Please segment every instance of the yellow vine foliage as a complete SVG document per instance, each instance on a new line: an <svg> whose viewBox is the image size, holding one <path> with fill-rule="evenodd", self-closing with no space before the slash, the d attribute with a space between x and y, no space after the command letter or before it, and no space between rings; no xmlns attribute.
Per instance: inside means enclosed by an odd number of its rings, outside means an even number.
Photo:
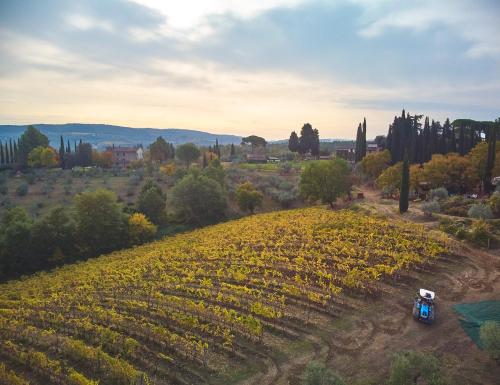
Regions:
<svg viewBox="0 0 500 385"><path fill-rule="evenodd" d="M267 330L279 327L279 319L297 319L301 309L334 313L333 304L343 291L375 291L378 282L413 266L431 262L448 251L443 241L432 238L422 226L378 218L348 210L336 212L319 207L261 214L189 232L137 247L0 285L0 358L9 357L8 368L24 368L47 381L77 384L121 384L148 383L148 374L169 376L187 366L183 362L214 370L220 357L233 356L243 340L261 344ZM15 373L0 365L0 371L14 378ZM46 350L52 352L49 359L45 354Z"/></svg>

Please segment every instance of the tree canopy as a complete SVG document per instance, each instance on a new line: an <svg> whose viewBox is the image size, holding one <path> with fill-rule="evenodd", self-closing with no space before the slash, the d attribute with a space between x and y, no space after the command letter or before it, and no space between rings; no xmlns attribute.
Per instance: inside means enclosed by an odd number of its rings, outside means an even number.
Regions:
<svg viewBox="0 0 500 385"><path fill-rule="evenodd" d="M324 203L328 203L332 207L337 198L350 192L352 182L350 175L350 169L346 161L340 158L335 158L328 161L311 162L306 164L305 168L302 172L300 182L300 190L302 195L306 198L312 200L320 200Z"/></svg>
<svg viewBox="0 0 500 385"><path fill-rule="evenodd" d="M239 185L236 191L236 198L239 208L244 211L249 211L252 215L256 208L262 204L263 194L259 191L255 189L253 185L249 181Z"/></svg>
<svg viewBox="0 0 500 385"><path fill-rule="evenodd" d="M177 157L186 164L187 168L189 168L190 164L195 161L200 157L200 151L197 146L192 143L186 143L177 147L176 152Z"/></svg>
<svg viewBox="0 0 500 385"><path fill-rule="evenodd" d="M34 148L39 147L49 147L49 141L47 136L43 134L37 129L33 126L28 126L24 133L20 137L18 149L18 159L19 163L22 167L26 167L28 164L28 155Z"/></svg>

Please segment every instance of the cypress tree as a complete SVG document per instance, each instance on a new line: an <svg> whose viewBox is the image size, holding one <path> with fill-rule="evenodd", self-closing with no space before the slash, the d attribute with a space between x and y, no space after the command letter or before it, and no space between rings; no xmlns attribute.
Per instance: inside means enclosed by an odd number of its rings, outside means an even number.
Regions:
<svg viewBox="0 0 500 385"><path fill-rule="evenodd" d="M235 156L235 147L233 143L231 143L230 151L230 155L231 157Z"/></svg>
<svg viewBox="0 0 500 385"><path fill-rule="evenodd" d="M4 165L5 162L4 155L3 145L0 139L0 167Z"/></svg>
<svg viewBox="0 0 500 385"><path fill-rule="evenodd" d="M71 149L69 139L67 141L66 153L70 154L71 153Z"/></svg>
<svg viewBox="0 0 500 385"><path fill-rule="evenodd" d="M298 152L300 148L300 145L298 136L295 131L292 131L292 132L289 139L288 145L288 149L292 152ZM232 145L231 150L232 151L234 151L234 145Z"/></svg>
<svg viewBox="0 0 500 385"><path fill-rule="evenodd" d="M394 164L398 162L399 161L399 157L401 142L401 138L400 140L401 134L399 122L399 119L395 116L394 121L392 127L391 153L391 163Z"/></svg>
<svg viewBox="0 0 500 385"><path fill-rule="evenodd" d="M439 149L438 142L439 138L438 137L437 125L434 120L432 120L430 134L430 153L431 157L436 153L438 153L438 147Z"/></svg>
<svg viewBox="0 0 500 385"><path fill-rule="evenodd" d="M63 137L61 134L60 139L59 157L59 160L61 168L65 169L65 161L64 157L65 153Z"/></svg>
<svg viewBox="0 0 500 385"><path fill-rule="evenodd" d="M491 182L492 175L492 171L495 163L496 143L496 125L490 125L488 129L487 139L488 141L488 153L487 157L486 168L483 181L484 191L488 193L493 190L493 186Z"/></svg>
<svg viewBox="0 0 500 385"><path fill-rule="evenodd" d="M423 131L423 139L422 148L423 154L422 158L423 162L428 162L431 158L431 147L430 143L431 135L429 123L429 119L427 116L425 119Z"/></svg>
<svg viewBox="0 0 500 385"><path fill-rule="evenodd" d="M14 155L13 144L11 139L9 139L9 145L10 155L10 159L11 163L14 163L14 158L15 160Z"/></svg>
<svg viewBox="0 0 500 385"><path fill-rule="evenodd" d="M408 154L406 150L404 154L403 164L401 184L399 204L399 212L402 213L407 212L409 205L409 165Z"/></svg>
<svg viewBox="0 0 500 385"><path fill-rule="evenodd" d="M461 125L460 123L459 134L459 140L458 151L461 156L463 156L466 154L465 139L465 130L463 122Z"/></svg>
<svg viewBox="0 0 500 385"><path fill-rule="evenodd" d="M388 134L386 140L386 149L388 149L391 154L392 152L392 132L393 128L391 123L389 126Z"/></svg>
<svg viewBox="0 0 500 385"><path fill-rule="evenodd" d="M10 164L10 160L9 153L8 144L6 141L4 146L5 160L5 164Z"/></svg>
<svg viewBox="0 0 500 385"><path fill-rule="evenodd" d="M366 135L367 137L367 131L366 118L364 118L362 128L362 140L361 157L360 161L361 160L366 156L367 146Z"/></svg>
<svg viewBox="0 0 500 385"><path fill-rule="evenodd" d="M203 157L202 168L206 168L208 164L207 162L206 153L207 152L203 152Z"/></svg>
<svg viewBox="0 0 500 385"><path fill-rule="evenodd" d="M17 164L18 158L18 147L17 143L19 142L15 141L13 143L14 156L14 160Z"/></svg>
<svg viewBox="0 0 500 385"><path fill-rule="evenodd" d="M357 131L356 139L355 152L355 162L359 162L361 159L361 154L362 148L361 144L362 136L362 128L361 123L359 123Z"/></svg>

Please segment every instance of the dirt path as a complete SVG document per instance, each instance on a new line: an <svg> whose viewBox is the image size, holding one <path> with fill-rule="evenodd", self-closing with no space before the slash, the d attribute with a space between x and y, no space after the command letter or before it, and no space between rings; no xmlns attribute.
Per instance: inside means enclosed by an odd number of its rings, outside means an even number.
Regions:
<svg viewBox="0 0 500 385"><path fill-rule="evenodd" d="M459 317L453 310L453 304L486 300L500 300L500 255L495 251L481 250L455 240L450 240L452 255L440 261L430 269L413 272L402 277L395 285L391 283L380 284L381 294L376 298L342 298L356 310L347 311L335 320L324 320L310 330L314 340L314 352L307 355L291 357L288 361L277 363L276 371L271 371L273 375L261 377L255 384L300 384L299 376L308 361L313 359L325 362L345 377L351 384L378 384L383 382L390 364L392 353L407 349L424 350L438 355L449 377L451 385L499 385L500 367L475 345L460 326ZM412 308L414 295L420 286L437 292L437 320L432 326L413 321ZM381 200L377 191L370 189L364 189L364 204L384 215L402 217L397 213L398 201ZM410 223L423 221L419 210L411 208L403 218ZM433 223L426 223L432 228Z"/></svg>

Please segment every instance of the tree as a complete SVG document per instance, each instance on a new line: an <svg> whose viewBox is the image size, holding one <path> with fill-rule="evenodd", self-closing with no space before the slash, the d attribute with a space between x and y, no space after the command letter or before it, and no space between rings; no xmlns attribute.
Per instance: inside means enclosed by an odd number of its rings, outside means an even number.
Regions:
<svg viewBox="0 0 500 385"><path fill-rule="evenodd" d="M126 218L122 211L122 207L117 201L117 197L115 193L111 191L103 189L99 189L91 192L84 192L75 196L75 216L79 240L79 245L83 253L88 256L94 256L115 250L124 245L126 231Z"/></svg>
<svg viewBox="0 0 500 385"><path fill-rule="evenodd" d="M386 150L378 152L374 152L365 156L362 160L360 164L363 172L364 173L371 178L376 179L390 164L391 159L389 150Z"/></svg>
<svg viewBox="0 0 500 385"><path fill-rule="evenodd" d="M57 165L57 155L55 150L50 147L46 147L38 146L31 151L28 155L28 166L37 168L42 167L53 167Z"/></svg>
<svg viewBox="0 0 500 385"><path fill-rule="evenodd" d="M253 153L255 147L264 147L268 144L264 138L254 135L253 135L246 137L242 138L242 142L240 142L244 145L250 144L251 146L251 152Z"/></svg>
<svg viewBox="0 0 500 385"><path fill-rule="evenodd" d="M409 153L405 152L403 163L400 196L399 203L399 211L401 214L406 212L408 210L409 202L409 182L410 184L409 165L408 154Z"/></svg>
<svg viewBox="0 0 500 385"><path fill-rule="evenodd" d="M113 164L113 159L112 152L110 151L106 151L100 152L96 150L92 150L92 164L102 168L111 168ZM64 155L67 156L67 154Z"/></svg>
<svg viewBox="0 0 500 385"><path fill-rule="evenodd" d="M224 187L225 183L225 172L219 160L220 159L215 159L211 161L210 161L208 165L201 173L202 175L207 177L216 181L223 187Z"/></svg>
<svg viewBox="0 0 500 385"><path fill-rule="evenodd" d="M190 164L194 161L196 161L200 156L200 152L198 148L192 143L187 143L181 145L177 147L176 154L177 152L177 157L182 161L186 163L186 167L189 168Z"/></svg>
<svg viewBox="0 0 500 385"><path fill-rule="evenodd" d="M155 224L159 224L163 221L165 217L165 213L166 199L160 186L156 184L151 180L148 180L145 184L141 190L138 200L137 207L139 212L143 213L149 220Z"/></svg>
<svg viewBox="0 0 500 385"><path fill-rule="evenodd" d="M139 245L149 241L153 240L155 236L157 231L157 227L148 220L144 214L140 213L134 213L129 217L128 222L128 236L130 245Z"/></svg>
<svg viewBox="0 0 500 385"><path fill-rule="evenodd" d="M231 142L230 151L230 157L232 158L236 155L235 148L234 144L232 143Z"/></svg>
<svg viewBox="0 0 500 385"><path fill-rule="evenodd" d="M295 131L292 131L292 132L289 139L288 145L288 149L292 152L299 152L300 148L300 144L299 139Z"/></svg>
<svg viewBox="0 0 500 385"><path fill-rule="evenodd" d="M37 263L32 260L31 239L32 220L28 216L24 208L19 207L15 207L5 212L0 221L0 265L1 271L0 276L9 276L20 273L30 272Z"/></svg>
<svg viewBox="0 0 500 385"><path fill-rule="evenodd" d="M170 159L173 159L174 155L172 151L173 147L160 136L149 146L151 160L155 161L164 162Z"/></svg>
<svg viewBox="0 0 500 385"><path fill-rule="evenodd" d="M255 209L262 204L263 194L259 191L255 189L253 185L249 181L239 185L236 191L236 199L239 206L241 210L250 212L250 214L253 214Z"/></svg>
<svg viewBox="0 0 500 385"><path fill-rule="evenodd" d="M390 376L388 381L388 385L408 385L424 383L430 385L444 385L445 383L440 370L440 364L436 357L430 354L416 351L403 351L395 354L391 364Z"/></svg>
<svg viewBox="0 0 500 385"><path fill-rule="evenodd" d="M32 231L32 235L33 249L36 250L39 260L39 266L36 268L42 268L63 262L69 259L75 259L77 251L75 246L76 240L76 225L72 217L69 216L66 209L62 207L55 207L39 220L34 223Z"/></svg>
<svg viewBox="0 0 500 385"><path fill-rule="evenodd" d="M316 144L317 136L315 132L310 123L305 123L302 128L299 140L299 153L302 155L312 151ZM319 139L319 133L318 136Z"/></svg>
<svg viewBox="0 0 500 385"><path fill-rule="evenodd" d="M304 385L346 385L343 379L331 370L323 365L316 362L310 362L306 368L302 376Z"/></svg>
<svg viewBox="0 0 500 385"><path fill-rule="evenodd" d="M172 201L172 206L179 219L194 225L201 225L215 222L223 218L226 207L226 198L223 190L221 186L218 182L199 173L200 172L192 171L175 184L171 191Z"/></svg>
<svg viewBox="0 0 500 385"><path fill-rule="evenodd" d="M490 125L488 130L487 141L488 145L488 149L486 165L483 182L483 187L485 192L491 192L494 188L491 182L492 176L492 171L494 167L495 162L496 148L496 142L497 132L496 125Z"/></svg>
<svg viewBox="0 0 500 385"><path fill-rule="evenodd" d="M328 204L332 207L337 198L350 192L351 186L350 170L346 161L340 158L335 158L329 161L311 162L307 164L301 175L300 184L300 190L302 195L306 198L312 200L320 200L324 203Z"/></svg>
<svg viewBox="0 0 500 385"><path fill-rule="evenodd" d="M65 167L65 153L63 136L61 134L60 138L59 157L59 163L61 168L64 169Z"/></svg>
<svg viewBox="0 0 500 385"><path fill-rule="evenodd" d="M28 155L34 148L39 147L49 147L49 142L48 138L37 129L32 126L28 126L24 133L21 135L19 143L18 154L19 163L22 167L26 167L28 164Z"/></svg>
<svg viewBox="0 0 500 385"><path fill-rule="evenodd" d="M492 358L496 360L500 360L500 322L496 321L486 321L480 328L480 340L485 350Z"/></svg>
<svg viewBox="0 0 500 385"><path fill-rule="evenodd" d="M0 139L0 168L6 163L5 160L3 145Z"/></svg>

